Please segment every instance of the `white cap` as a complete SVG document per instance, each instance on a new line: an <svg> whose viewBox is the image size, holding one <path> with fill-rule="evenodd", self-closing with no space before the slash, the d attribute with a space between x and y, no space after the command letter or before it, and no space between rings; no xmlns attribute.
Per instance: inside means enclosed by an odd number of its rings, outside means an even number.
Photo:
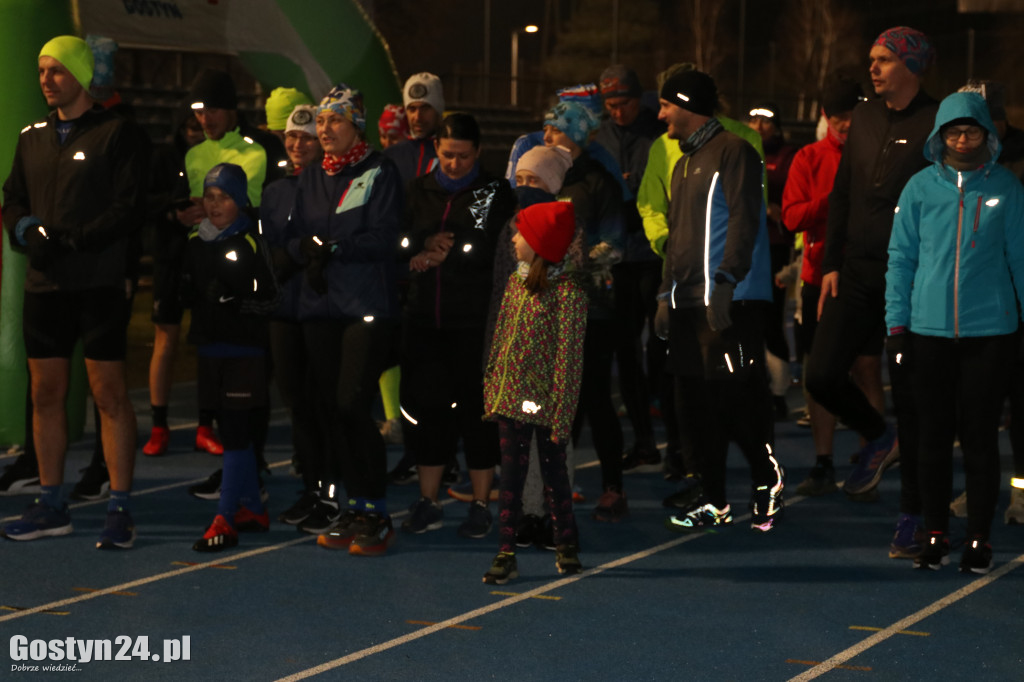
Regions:
<svg viewBox="0 0 1024 682"><path fill-rule="evenodd" d="M314 137L317 137L316 124L316 117L317 107L313 105L297 105L288 117L285 129L286 134L294 130L298 130L306 133Z"/></svg>
<svg viewBox="0 0 1024 682"><path fill-rule="evenodd" d="M442 83L438 76L427 72L422 72L413 75L408 78L403 88L403 103L406 108L412 103L424 102L434 108L439 117L444 115L445 103Z"/></svg>

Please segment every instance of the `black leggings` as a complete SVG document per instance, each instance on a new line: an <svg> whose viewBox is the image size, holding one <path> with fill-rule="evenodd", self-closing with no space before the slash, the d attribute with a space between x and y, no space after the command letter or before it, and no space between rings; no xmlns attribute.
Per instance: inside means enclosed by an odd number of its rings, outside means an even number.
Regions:
<svg viewBox="0 0 1024 682"><path fill-rule="evenodd" d="M858 355L879 355L882 349L879 342L884 334L884 290L864 285L865 279L884 282L884 263L845 267L840 277L839 296L827 298L822 316L817 325L804 379L808 390L818 403L867 440L879 439L887 429L884 416L876 411L863 392L850 378L849 373ZM897 421L900 457L901 498L900 503L901 513L920 514L922 509L917 474L920 430L911 379L905 366L897 363L890 353L888 365L892 399Z"/></svg>
<svg viewBox="0 0 1024 682"><path fill-rule="evenodd" d="M492 469L500 458L496 423L480 419L483 412L483 356L484 328L478 327L440 330L407 322L403 334L400 395L402 407L411 419L403 431L408 447L414 454L416 464L422 466L444 466L454 458L461 437L468 470Z"/></svg>
<svg viewBox="0 0 1024 682"><path fill-rule="evenodd" d="M578 544L578 535L572 503L572 492L567 470L565 444L551 442L551 429L524 423L501 417L498 421L501 455L502 474L500 479L499 522L500 552L514 552L516 547L516 533L522 509L522 495L530 460L530 443L535 433L547 507L551 512L554 530L554 537L557 545Z"/></svg>
<svg viewBox="0 0 1024 682"><path fill-rule="evenodd" d="M378 379L385 366L395 325L391 321L379 319L369 322L358 320L320 320L303 322L303 333L312 376L312 397L320 411L322 440L326 445L317 464L317 476L324 486L339 482L343 483L350 498L384 499L386 494L386 454L385 445L372 415Z"/></svg>
<svg viewBox="0 0 1024 682"><path fill-rule="evenodd" d="M681 432L690 439L687 450L692 453L692 462L686 462L701 475L703 488L710 502L721 509L727 502L725 481L728 445L730 440L735 441L749 464L753 485L774 485L777 479L775 464L770 456L774 447L774 427L771 400L764 363L763 318L769 306L766 302L734 302L731 308L732 326L721 332L712 332L708 326L704 306L671 310L669 343L671 368L675 375L676 408Z"/></svg>
<svg viewBox="0 0 1024 682"><path fill-rule="evenodd" d="M925 525L929 531L949 532L949 501L952 493L953 441L958 434L963 454L968 506L968 534L987 540L999 493L1000 467L998 443L998 427L1009 378L1007 368L1013 362L1016 335L952 339L911 334L909 347L903 352L909 361L915 398L920 409L920 448L919 473Z"/></svg>
<svg viewBox="0 0 1024 682"><path fill-rule="evenodd" d="M588 319L584 343L584 359L578 409L573 423L572 436L574 444L578 442L585 420L589 423L593 442L600 463L603 490L613 489L622 491L622 470L623 436L621 425L611 399L611 366L615 345L615 330L613 321Z"/></svg>
<svg viewBox="0 0 1024 682"><path fill-rule="evenodd" d="M1015 348L1009 398L1010 404L1010 439L1013 458L1013 476L1024 479L1024 329L1018 329Z"/></svg>
<svg viewBox="0 0 1024 682"><path fill-rule="evenodd" d="M656 295L662 279L662 263L658 261L620 263L614 267L614 297L617 335L615 352L617 361L620 393L633 429L635 444L653 450L655 445L650 413L651 387L659 378L656 372L662 371L663 364L656 357L659 348L664 355L663 344L650 329L646 351L647 361L646 372L643 360L645 353L641 341L645 327L652 325L657 306Z"/></svg>
<svg viewBox="0 0 1024 682"><path fill-rule="evenodd" d="M291 436L297 462L302 473L304 487L308 492L318 489L318 461L323 450L323 427L318 419L319 412L315 405L311 389L312 384L311 367L307 354L302 324L287 320L272 320L270 324L270 338L275 380L283 402L289 410L291 421Z"/></svg>

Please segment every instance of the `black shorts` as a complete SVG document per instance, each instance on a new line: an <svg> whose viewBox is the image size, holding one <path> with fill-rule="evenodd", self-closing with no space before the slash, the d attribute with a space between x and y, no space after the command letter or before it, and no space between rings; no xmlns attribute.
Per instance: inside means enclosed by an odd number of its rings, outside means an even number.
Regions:
<svg viewBox="0 0 1024 682"><path fill-rule="evenodd" d="M175 261L154 261L153 280L153 299L152 322L156 324L180 325L184 312L179 297L182 263L180 259Z"/></svg>
<svg viewBox="0 0 1024 682"><path fill-rule="evenodd" d="M126 332L131 312L131 299L124 288L110 287L75 291L58 291L38 293L25 292L23 307L23 334L27 357L34 359L57 358L70 358L79 339L83 342L85 358L102 361L124 361L127 344Z"/></svg>
<svg viewBox="0 0 1024 682"><path fill-rule="evenodd" d="M263 407L269 404L268 393L268 358L264 355L236 357L219 357L199 356L197 369L198 377L198 406L200 410L240 410Z"/></svg>

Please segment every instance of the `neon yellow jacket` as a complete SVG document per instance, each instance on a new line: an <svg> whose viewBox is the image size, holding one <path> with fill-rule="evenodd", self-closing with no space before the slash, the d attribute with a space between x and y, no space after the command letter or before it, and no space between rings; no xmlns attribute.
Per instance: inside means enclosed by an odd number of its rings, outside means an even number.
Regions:
<svg viewBox="0 0 1024 682"><path fill-rule="evenodd" d="M253 207L259 207L267 168L267 155L265 149L258 143L240 134L239 129L235 128L218 140L207 139L203 142L194 146L186 153L185 164L191 197L202 197L204 179L209 170L219 163L232 163L241 167L245 172L248 180L247 195Z"/></svg>
<svg viewBox="0 0 1024 682"><path fill-rule="evenodd" d="M665 133L655 140L650 149L647 165L637 195L637 207L643 221L644 230L654 252L661 257L665 257L665 243L668 237L669 228L667 218L672 170L683 155L678 140L671 140ZM765 205L767 205L767 192L763 166L764 154L762 142L759 134L748 126L730 118L717 116L726 131L734 133L751 144L758 153L762 161L762 187L765 194Z"/></svg>

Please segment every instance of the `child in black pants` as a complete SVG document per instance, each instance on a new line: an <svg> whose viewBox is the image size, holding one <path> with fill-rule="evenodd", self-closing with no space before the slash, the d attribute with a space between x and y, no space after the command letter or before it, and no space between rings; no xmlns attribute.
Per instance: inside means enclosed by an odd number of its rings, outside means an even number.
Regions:
<svg viewBox="0 0 1024 682"><path fill-rule="evenodd" d="M268 404L268 384L267 359L269 315L275 305L276 289L267 250L253 220L244 210L248 205L246 173L238 165L223 163L214 167L205 177L203 203L207 215L188 237L183 276L183 300L193 309L188 340L198 345L198 386L199 408L218 411L223 445L223 475L217 514L205 534L192 547L197 552L215 552L237 545L239 531L267 531L270 519L261 498L256 457L253 450L254 432L260 421L260 414Z"/></svg>

